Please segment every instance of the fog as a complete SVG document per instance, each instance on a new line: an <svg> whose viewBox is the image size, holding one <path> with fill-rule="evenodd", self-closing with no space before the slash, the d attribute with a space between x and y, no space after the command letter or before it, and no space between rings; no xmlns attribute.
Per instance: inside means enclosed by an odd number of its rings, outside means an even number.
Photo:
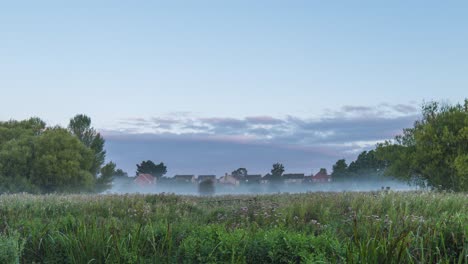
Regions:
<svg viewBox="0 0 468 264"><path fill-rule="evenodd" d="M133 178L124 179L119 178L113 181L112 188L103 193L114 194L141 193L142 194L153 194L168 193L182 195L217 195L248 194L252 195L282 193L296 193L319 192L360 192L381 191L382 189L394 191L409 191L418 190L418 187L399 180L393 179L363 180L353 180L336 182L316 183L286 183L282 184L258 183L231 185L219 183L214 183L210 184L210 190L201 190L199 183L185 183L167 182L146 186L140 186L133 182Z"/></svg>

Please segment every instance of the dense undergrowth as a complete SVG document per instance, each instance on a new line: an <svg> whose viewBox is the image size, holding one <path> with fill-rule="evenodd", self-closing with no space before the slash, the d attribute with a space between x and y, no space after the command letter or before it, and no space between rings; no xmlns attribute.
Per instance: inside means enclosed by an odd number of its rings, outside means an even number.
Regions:
<svg viewBox="0 0 468 264"><path fill-rule="evenodd" d="M23 195L0 195L0 263L468 263L468 194L423 192L419 193L380 193L330 193L288 194L256 196L235 196L201 197L169 195L47 195L43 196Z"/></svg>

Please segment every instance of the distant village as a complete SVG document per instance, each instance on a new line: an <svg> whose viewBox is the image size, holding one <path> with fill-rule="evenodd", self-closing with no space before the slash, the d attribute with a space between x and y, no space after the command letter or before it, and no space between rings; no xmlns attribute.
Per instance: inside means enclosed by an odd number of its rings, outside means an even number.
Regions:
<svg viewBox="0 0 468 264"><path fill-rule="evenodd" d="M141 187L147 187L160 184L198 184L209 183L222 185L235 186L246 184L267 184L275 181L274 176L269 173L265 175L257 174L247 174L243 175L226 173L225 175L219 178L215 175L176 175L172 177L162 177L158 178L146 173L141 173L134 177L133 183ZM332 177L327 172L327 170L322 168L318 173L310 175L306 175L303 173L292 173L280 175L280 183L285 184L304 184L325 183L332 182Z"/></svg>

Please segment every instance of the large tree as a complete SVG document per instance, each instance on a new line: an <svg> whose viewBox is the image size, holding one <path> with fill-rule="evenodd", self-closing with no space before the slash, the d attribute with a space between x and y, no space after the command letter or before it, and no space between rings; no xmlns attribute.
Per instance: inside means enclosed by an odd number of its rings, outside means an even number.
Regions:
<svg viewBox="0 0 468 264"><path fill-rule="evenodd" d="M139 164L136 165L137 169L136 173L137 175L141 173L150 174L158 179L167 173L167 168L164 164L163 162L162 162L157 165L152 161L150 160L146 160L148 161L143 161Z"/></svg>
<svg viewBox="0 0 468 264"><path fill-rule="evenodd" d="M0 193L7 192L42 192L93 191L96 179L96 167L100 167L100 161L105 152L100 146L103 146L103 139L87 124L90 119L84 117L76 118L68 130L59 127L47 128L45 122L38 118L32 118L22 121L11 120L6 122L0 122ZM89 127L89 130L79 128ZM81 127L80 122L86 124Z"/></svg>
<svg viewBox="0 0 468 264"><path fill-rule="evenodd" d="M274 165L273 163L273 167L271 170L271 182L274 183L282 183L283 180L282 176L285 170L283 164L279 163L275 163Z"/></svg>
<svg viewBox="0 0 468 264"><path fill-rule="evenodd" d="M106 151L104 149L104 145L105 141L101 135L91 126L91 118L83 114L79 114L70 120L68 127L69 131L74 135L87 147L91 149L94 153L94 159L91 167L91 171L96 178L105 160Z"/></svg>
<svg viewBox="0 0 468 264"><path fill-rule="evenodd" d="M32 163L32 169L30 177L31 182L46 192L55 192L87 190L91 191L94 186L95 179L91 172L94 159L94 153L66 130L62 128L57 127L48 129L35 141L34 148L34 153L35 157Z"/></svg>
<svg viewBox="0 0 468 264"><path fill-rule="evenodd" d="M420 184L442 189L447 189L455 191L468 191L468 185L468 100L465 100L464 105L445 105L435 102L431 102L423 105L422 112L422 119L415 122L412 128L404 130L402 135L396 137L393 142L388 141L377 146L377 156L384 161L387 166L386 174L399 177L410 180L416 179Z"/></svg>
<svg viewBox="0 0 468 264"><path fill-rule="evenodd" d="M383 176L383 172L385 167L385 163L377 157L374 149L369 151L364 151L359 154L355 161L351 162L348 167L348 177L351 177L355 179L359 179L366 180L379 178Z"/></svg>
<svg viewBox="0 0 468 264"><path fill-rule="evenodd" d="M5 122L0 122L0 193L7 192L39 192L39 188L30 183L30 177L32 169L32 163L36 156L34 152L34 146L35 142L45 129L45 122L38 118L34 117L27 120L19 121L12 120Z"/></svg>
<svg viewBox="0 0 468 264"><path fill-rule="evenodd" d="M339 159L333 166L333 170L331 176L332 176L334 180L338 180L345 179L348 174L348 170L347 172L348 166L345 160L346 159Z"/></svg>
<svg viewBox="0 0 468 264"><path fill-rule="evenodd" d="M36 192L39 190L29 183L29 177L31 173L31 166L34 155L33 151L34 137L30 136L24 136L24 135L12 140L10 140L4 143L0 143L0 193L9 192Z"/></svg>

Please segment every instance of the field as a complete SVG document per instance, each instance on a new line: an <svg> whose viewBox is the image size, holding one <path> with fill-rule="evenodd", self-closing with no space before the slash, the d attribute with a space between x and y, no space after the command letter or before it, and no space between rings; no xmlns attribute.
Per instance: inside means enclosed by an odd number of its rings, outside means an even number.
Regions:
<svg viewBox="0 0 468 264"><path fill-rule="evenodd" d="M369 192L365 193L329 193L283 194L256 196L224 196L208 197L182 196L166 194L154 195L52 195L38 196L22 194L0 196L0 263L52 263L468 263L468 194L424 192Z"/></svg>

